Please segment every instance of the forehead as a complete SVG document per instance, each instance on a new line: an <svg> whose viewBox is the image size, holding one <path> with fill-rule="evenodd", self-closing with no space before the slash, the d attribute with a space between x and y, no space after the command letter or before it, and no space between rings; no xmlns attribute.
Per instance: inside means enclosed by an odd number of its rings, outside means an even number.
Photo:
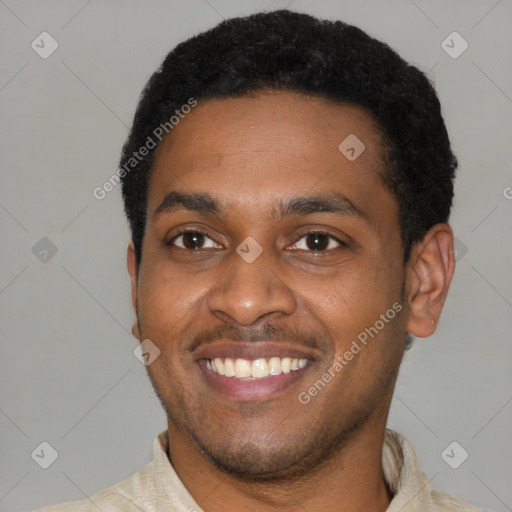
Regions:
<svg viewBox="0 0 512 512"><path fill-rule="evenodd" d="M378 176L385 171L382 142L378 127L370 114L363 109L352 105L340 105L325 99L288 92L272 92L236 98L216 99L201 102L175 126L158 147L151 176L148 200L150 215L165 195L172 191L213 193L220 201L237 208L253 206L270 206L285 195L302 195L306 193L320 193L341 192L363 208L368 204L380 200L394 202Z"/></svg>

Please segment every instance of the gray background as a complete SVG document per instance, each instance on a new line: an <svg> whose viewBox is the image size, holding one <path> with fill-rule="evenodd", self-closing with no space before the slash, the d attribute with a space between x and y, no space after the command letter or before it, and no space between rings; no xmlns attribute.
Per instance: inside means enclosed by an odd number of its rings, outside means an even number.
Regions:
<svg viewBox="0 0 512 512"><path fill-rule="evenodd" d="M355 24L397 49L403 57L427 72L438 90L453 145L461 163L452 222L458 241L458 268L438 331L429 339L417 340L403 363L388 425L409 437L434 487L498 512L512 510L511 363L512 275L510 271L512 188L510 131L512 114L511 37L512 3L506 0L458 1L244 1L227 0L161 1L44 1L0 0L0 101L1 131L0 220L2 233L0 283L1 346L0 399L0 511L24 511L61 501L81 498L129 476L151 459L153 437L167 426L142 364L132 355L137 343L130 333L132 318L125 258L128 235L118 187L100 202L91 193L113 174L142 87L169 50L179 42L218 23L224 18L284 7ZM60 46L48 59L42 59L30 46L43 30L49 32ZM470 455L458 469L452 469L440 455L451 442L457 441ZM58 451L58 459L47 469L40 468L30 455L45 440ZM440 45L452 31L458 31L470 46L455 60ZM45 236L57 247L56 255L44 254L45 245L32 248Z"/></svg>

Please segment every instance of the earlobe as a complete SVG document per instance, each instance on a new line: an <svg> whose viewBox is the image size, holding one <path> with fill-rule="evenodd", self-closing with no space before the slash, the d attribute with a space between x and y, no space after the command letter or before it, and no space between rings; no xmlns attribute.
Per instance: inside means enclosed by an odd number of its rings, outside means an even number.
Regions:
<svg viewBox="0 0 512 512"><path fill-rule="evenodd" d="M427 337L435 332L455 269L455 262L453 244L453 232L447 224L438 224L429 230L421 242L415 245L412 251L407 270L407 287L409 314L407 330L411 335L418 337Z"/></svg>
<svg viewBox="0 0 512 512"><path fill-rule="evenodd" d="M131 331L133 336L140 341L141 339L141 335L139 327L137 321L135 320L132 326L132 327Z"/></svg>
<svg viewBox="0 0 512 512"><path fill-rule="evenodd" d="M137 302L138 280L138 268L136 258L135 251L133 243L130 243L127 249L127 266L128 272L130 276L131 286L131 297L132 307L135 315L135 319L134 323L132 327L132 333L135 338L140 339L140 330L138 325L137 316Z"/></svg>

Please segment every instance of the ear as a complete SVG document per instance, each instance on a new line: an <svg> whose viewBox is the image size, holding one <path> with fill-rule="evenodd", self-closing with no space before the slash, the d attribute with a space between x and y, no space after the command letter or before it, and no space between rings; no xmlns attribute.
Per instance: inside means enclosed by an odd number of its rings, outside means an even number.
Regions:
<svg viewBox="0 0 512 512"><path fill-rule="evenodd" d="M136 338L140 340L141 336L140 330L138 325L137 316L137 303L138 281L138 270L134 246L133 243L130 243L127 249L127 267L131 282L131 297L132 305L134 312L135 316L135 320L132 329L132 333Z"/></svg>
<svg viewBox="0 0 512 512"><path fill-rule="evenodd" d="M423 240L414 246L407 267L407 290L409 313L407 331L412 335L418 337L427 337L435 332L455 269L453 232L448 224L437 224L428 231Z"/></svg>

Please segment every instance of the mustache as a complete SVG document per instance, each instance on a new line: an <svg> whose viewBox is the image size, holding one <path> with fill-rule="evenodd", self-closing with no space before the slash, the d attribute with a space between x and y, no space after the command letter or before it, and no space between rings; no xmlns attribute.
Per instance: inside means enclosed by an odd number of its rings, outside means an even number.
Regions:
<svg viewBox="0 0 512 512"><path fill-rule="evenodd" d="M277 342L285 340L297 343L308 347L317 349L327 344L325 337L317 332L312 331L302 332L297 332L290 328L267 323L257 326L248 327L242 326L220 326L216 328L202 332L193 337L192 341L187 351L193 352L203 345L208 344L216 340L221 339L229 340L239 342L249 342L270 341Z"/></svg>

